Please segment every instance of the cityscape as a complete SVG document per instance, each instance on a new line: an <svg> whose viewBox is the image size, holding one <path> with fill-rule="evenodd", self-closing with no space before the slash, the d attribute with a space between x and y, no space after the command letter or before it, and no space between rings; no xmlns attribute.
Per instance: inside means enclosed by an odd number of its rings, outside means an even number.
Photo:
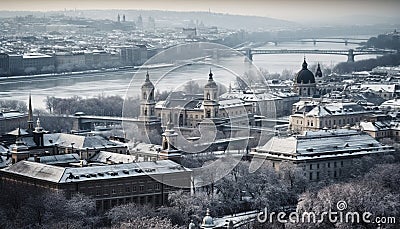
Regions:
<svg viewBox="0 0 400 229"><path fill-rule="evenodd" d="M185 1L181 0L163 1L78 1L13 1L0 4L0 194L0 228L114 228L199 229L216 228L397 228L400 223L400 20L398 13L400 5L397 1L291 1Z"/></svg>

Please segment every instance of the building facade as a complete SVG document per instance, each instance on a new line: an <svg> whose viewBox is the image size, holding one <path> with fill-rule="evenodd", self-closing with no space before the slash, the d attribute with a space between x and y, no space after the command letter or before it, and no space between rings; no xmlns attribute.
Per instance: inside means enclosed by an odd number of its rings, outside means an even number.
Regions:
<svg viewBox="0 0 400 229"><path fill-rule="evenodd" d="M330 129L335 128L339 128L347 126L352 126L358 124L365 117L374 111L366 110L361 106L355 103L349 102L329 102L327 103L319 101L301 101L294 104L293 113L290 117L289 121L291 131L298 132L312 130L320 130L326 128Z"/></svg>
<svg viewBox="0 0 400 229"><path fill-rule="evenodd" d="M251 155L255 158L260 158L272 162L273 166L278 170L281 163L285 161L293 163L301 168L305 177L311 181L317 181L325 179L337 179L348 176L348 172L353 168L354 159L369 155L383 155L395 152L392 146L383 145L366 133L353 130L341 129L339 130L323 131L307 131L300 135L296 135L287 137L274 137L261 147L253 149Z"/></svg>
<svg viewBox="0 0 400 229"><path fill-rule="evenodd" d="M13 184L32 186L52 191L63 190L68 197L76 193L84 194L94 199L98 210L102 211L107 210L117 205L129 203L148 204L155 206L163 205L167 203L169 193L178 189L189 190L191 182L191 170L185 168L180 165L169 160L164 160L153 162L129 163L125 164L68 168L28 161L23 161L0 170L1 180L2 185Z"/></svg>

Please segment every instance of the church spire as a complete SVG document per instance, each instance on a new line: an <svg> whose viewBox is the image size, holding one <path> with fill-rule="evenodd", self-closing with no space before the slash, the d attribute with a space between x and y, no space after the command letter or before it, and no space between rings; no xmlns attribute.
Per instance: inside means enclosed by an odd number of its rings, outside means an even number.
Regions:
<svg viewBox="0 0 400 229"><path fill-rule="evenodd" d="M322 77L322 73L321 68L319 62L317 68L315 75L317 77Z"/></svg>
<svg viewBox="0 0 400 229"><path fill-rule="evenodd" d="M34 130L33 121L33 113L32 108L31 93L29 95L28 110L28 129L29 131L33 131Z"/></svg>
<svg viewBox="0 0 400 229"><path fill-rule="evenodd" d="M209 80L213 80L213 74L211 70L211 67L210 69L209 76Z"/></svg>
<svg viewBox="0 0 400 229"><path fill-rule="evenodd" d="M308 65L306 61L306 57L304 55L304 60L302 65L302 69L307 69L307 65Z"/></svg>
<svg viewBox="0 0 400 229"><path fill-rule="evenodd" d="M145 81L148 82L150 81L149 77L149 73L147 69L146 76L146 77Z"/></svg>

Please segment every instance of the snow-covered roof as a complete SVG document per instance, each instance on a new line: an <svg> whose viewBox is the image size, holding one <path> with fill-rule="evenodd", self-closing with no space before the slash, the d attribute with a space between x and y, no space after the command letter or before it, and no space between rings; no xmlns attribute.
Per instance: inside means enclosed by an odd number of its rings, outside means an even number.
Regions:
<svg viewBox="0 0 400 229"><path fill-rule="evenodd" d="M4 172L23 176L55 183L60 183L79 182L95 180L114 179L137 176L161 174L166 174L186 172L192 171L170 160L159 160L161 161L119 164L113 165L93 166L85 167L67 168L28 161L21 161L1 170Z"/></svg>
<svg viewBox="0 0 400 229"><path fill-rule="evenodd" d="M384 102L380 105L380 108L387 108L396 109L400 109L400 99L394 99L392 100L388 100Z"/></svg>
<svg viewBox="0 0 400 229"><path fill-rule="evenodd" d="M391 147L383 145L369 135L365 133L354 130L341 129L328 131L323 130L319 131L307 131L300 135L285 137L273 137L263 146L255 149L255 154L267 154L273 157L284 159L298 160L316 157L320 158L325 157L333 157L345 153L351 154L364 153L368 154L382 152L387 150L392 151Z"/></svg>
<svg viewBox="0 0 400 229"><path fill-rule="evenodd" d="M359 86L363 89L369 89L375 92L383 92L394 93L395 91L395 85L393 84L361 84L361 86Z"/></svg>
<svg viewBox="0 0 400 229"><path fill-rule="evenodd" d="M77 163L80 161L80 158L78 154L64 154L60 155L42 156L38 157L40 161L38 162L50 165L62 164ZM26 160L30 161L35 161L35 157L31 157Z"/></svg>
<svg viewBox="0 0 400 229"><path fill-rule="evenodd" d="M103 137L99 136L84 136L71 134L59 133L54 133L52 134L44 134L43 137L44 142L44 146L53 146L57 144L60 147L71 147L72 143L74 148L80 149L84 149L88 148L91 149L95 148L114 147L123 147L123 143L112 142ZM22 139L24 143L29 146L36 146L36 144L31 137L26 137Z"/></svg>
<svg viewBox="0 0 400 229"><path fill-rule="evenodd" d="M127 163L131 163L136 161L136 157L132 155L128 155L116 153L109 152L107 151L100 151L100 152L96 154L92 157L90 158L90 162L95 162L107 164L112 164Z"/></svg>
<svg viewBox="0 0 400 229"><path fill-rule="evenodd" d="M377 122L362 121L364 122L360 122L360 126L361 130L365 131L369 131L373 132L380 131L393 130L400 127L400 123L395 121L375 121Z"/></svg>

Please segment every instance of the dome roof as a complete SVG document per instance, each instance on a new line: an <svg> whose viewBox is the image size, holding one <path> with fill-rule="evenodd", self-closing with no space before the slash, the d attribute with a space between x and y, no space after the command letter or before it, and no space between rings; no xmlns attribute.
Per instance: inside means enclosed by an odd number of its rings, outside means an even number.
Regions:
<svg viewBox="0 0 400 229"><path fill-rule="evenodd" d="M217 85L213 79L213 72L212 74L211 70L210 68L209 78L207 84L206 83L205 88L217 88Z"/></svg>
<svg viewBox="0 0 400 229"><path fill-rule="evenodd" d="M214 222L212 217L210 215L210 210L207 208L206 216L203 218L202 225L200 225L204 228L209 228L210 226L210 228L214 226Z"/></svg>
<svg viewBox="0 0 400 229"><path fill-rule="evenodd" d="M311 71L307 69L307 64L305 58L304 61L302 65L302 69L297 73L296 79L296 83L299 84L311 84L315 83L315 79L314 75Z"/></svg>
<svg viewBox="0 0 400 229"><path fill-rule="evenodd" d="M196 227L196 226L193 221L192 219L191 221L188 228L191 229L195 229Z"/></svg>
<svg viewBox="0 0 400 229"><path fill-rule="evenodd" d="M149 78L149 74L147 71L146 76L146 78L144 84L143 83L142 88L153 88L154 90L154 86L153 84L150 80Z"/></svg>

